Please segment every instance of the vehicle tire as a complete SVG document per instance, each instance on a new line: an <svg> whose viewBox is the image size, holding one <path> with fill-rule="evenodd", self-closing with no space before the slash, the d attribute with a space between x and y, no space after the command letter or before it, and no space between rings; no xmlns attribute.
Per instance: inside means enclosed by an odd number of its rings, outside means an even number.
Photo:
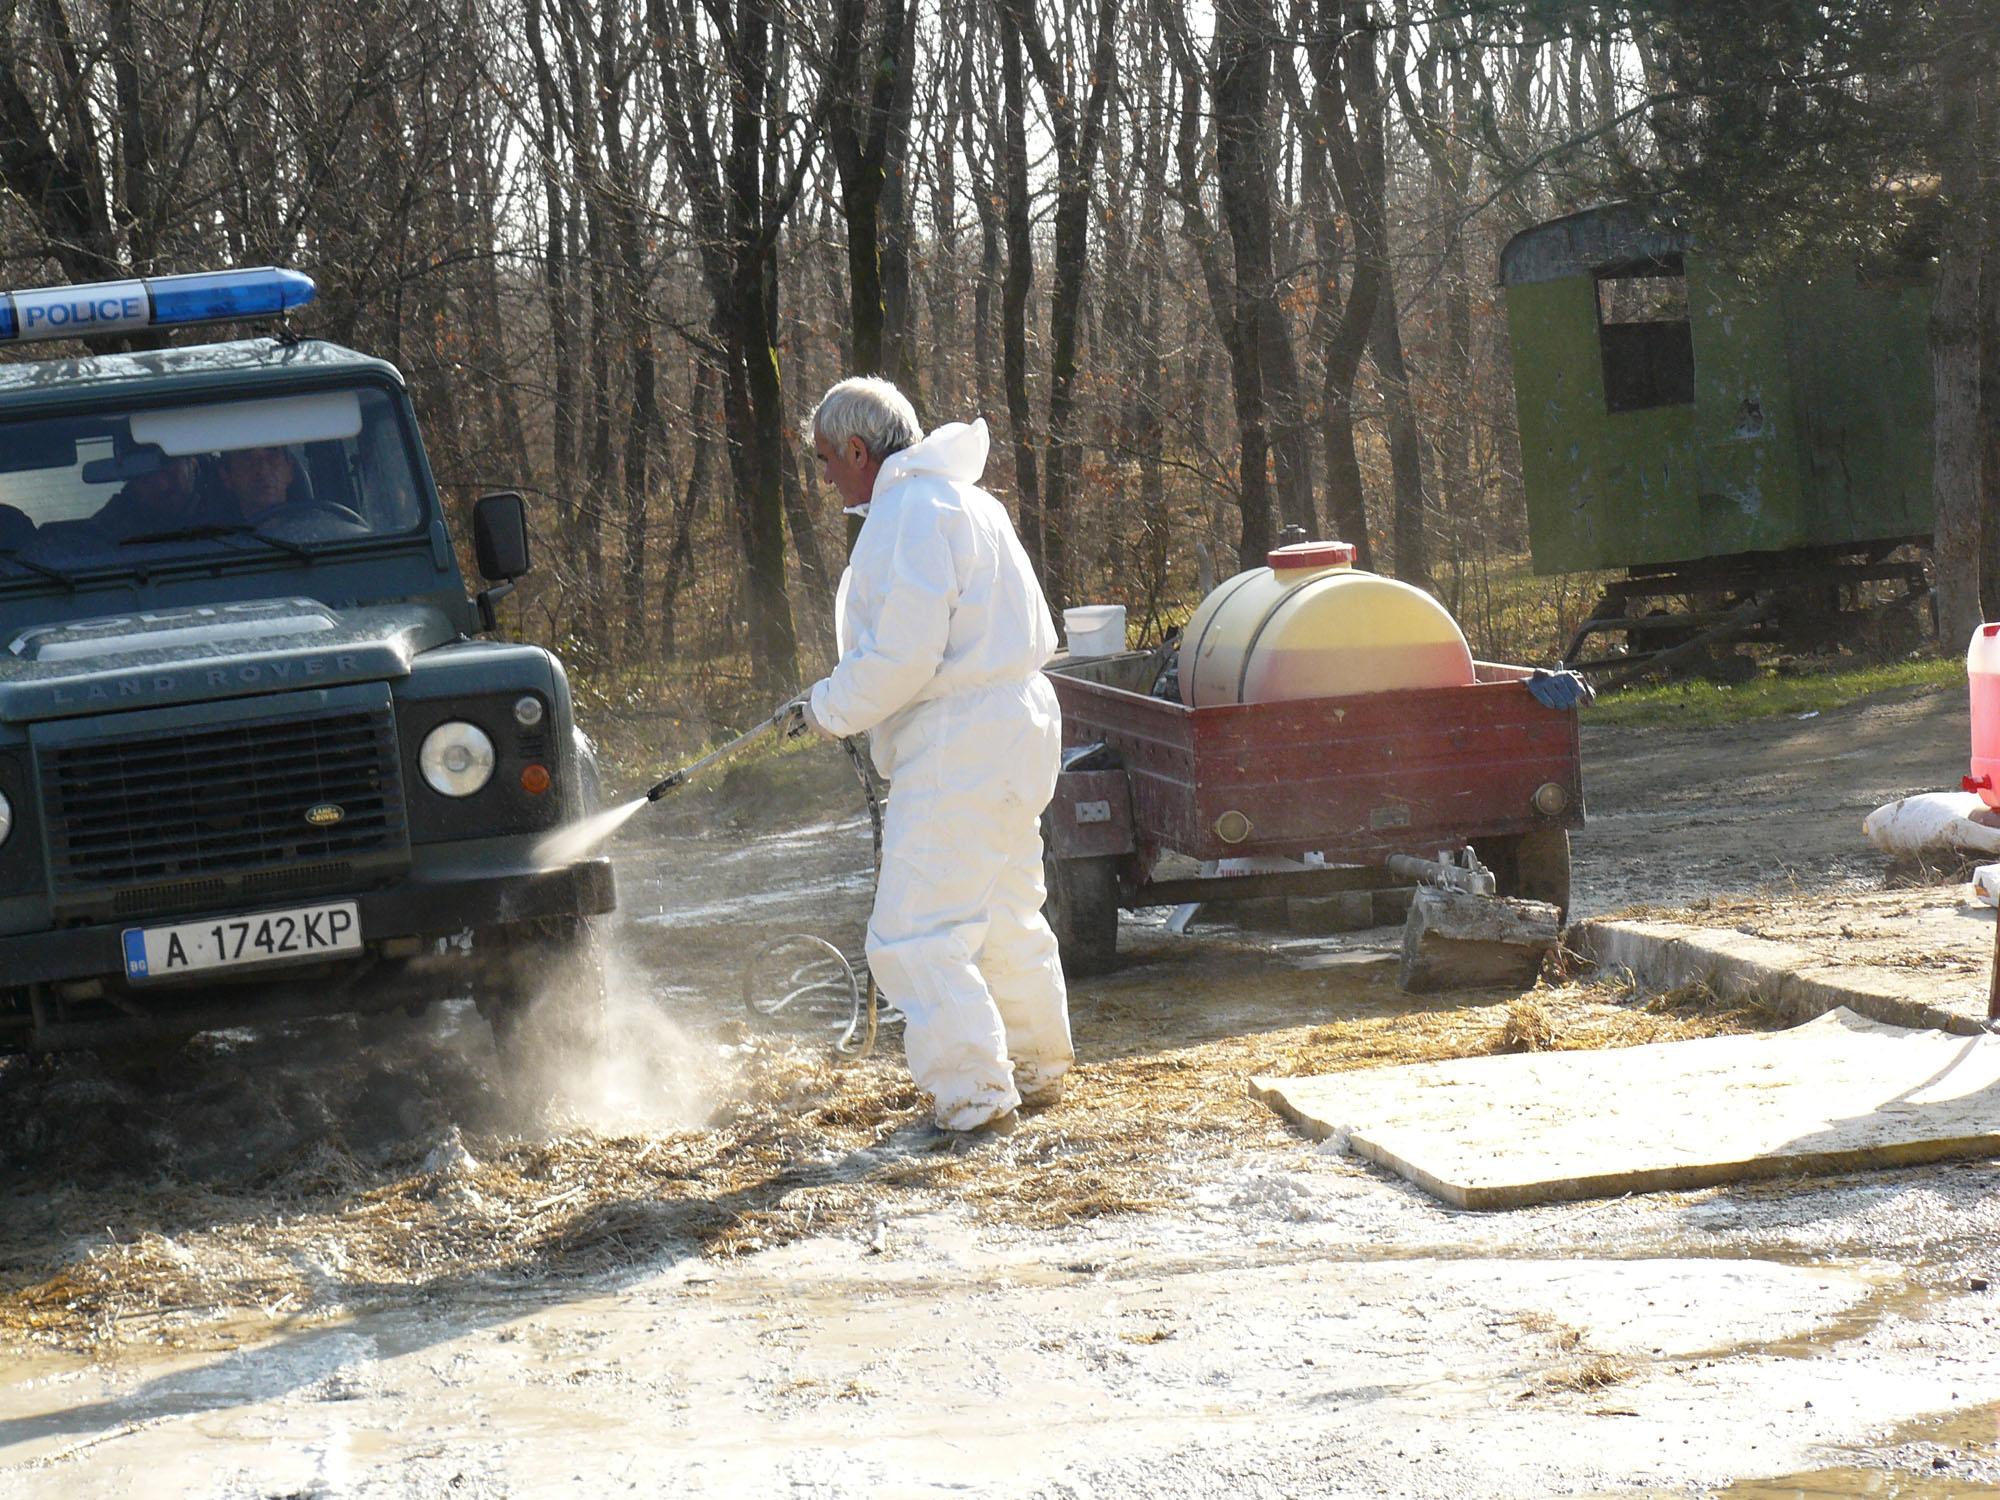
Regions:
<svg viewBox="0 0 2000 1500"><path fill-rule="evenodd" d="M1571 869L1568 830L1561 827L1549 827L1475 846L1477 854L1495 876L1498 896L1544 902L1558 907L1566 921L1570 903Z"/></svg>
<svg viewBox="0 0 2000 1500"><path fill-rule="evenodd" d="M503 1067L510 1077L552 1080L599 1060L606 1048L608 993L602 939L596 923L589 916L565 916L523 924L478 990L477 1005L490 1024Z"/></svg>
<svg viewBox="0 0 2000 1500"><path fill-rule="evenodd" d="M1057 939L1066 978L1075 979L1106 973L1115 968L1120 897L1116 856L1096 856L1066 860L1044 857L1048 894L1043 911Z"/></svg>

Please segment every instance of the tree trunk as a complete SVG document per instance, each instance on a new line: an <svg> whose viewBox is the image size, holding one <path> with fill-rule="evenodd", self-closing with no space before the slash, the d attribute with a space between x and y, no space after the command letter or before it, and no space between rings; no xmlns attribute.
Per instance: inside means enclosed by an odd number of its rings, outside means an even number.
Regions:
<svg viewBox="0 0 2000 1500"><path fill-rule="evenodd" d="M933 140L934 179L931 196L932 264L927 291L930 319L928 390L935 412L955 414L962 411L965 389L959 357L958 288L963 271L959 251L959 207L958 162L954 148L959 131L959 97L955 83L950 86L944 117Z"/></svg>
<svg viewBox="0 0 2000 1500"><path fill-rule="evenodd" d="M800 469L797 445L787 443L782 450L781 472L787 525L799 558L803 599L801 611L813 648L829 670L837 654L832 627L835 582L830 578L811 511L808 491Z"/></svg>
<svg viewBox="0 0 2000 1500"><path fill-rule="evenodd" d="M786 13L761 0L737 0L721 51L727 74L726 106L718 133L707 88L709 64L694 0L650 0L647 16L663 99L662 117L690 202L695 241L722 355L722 396L738 531L745 557L743 600L752 689L767 696L795 687L798 670L795 628L786 585L784 492L781 462L787 422L779 364L776 259L783 225L811 163L812 128L798 141L783 109Z"/></svg>
<svg viewBox="0 0 2000 1500"><path fill-rule="evenodd" d="M1316 216L1315 236L1322 267L1322 305L1330 319L1322 338L1322 446L1327 475L1328 517L1337 535L1355 545L1360 566L1374 567L1373 547L1355 441L1353 398L1361 361L1369 343L1388 272L1386 217L1382 201L1384 104L1366 6L1351 0L1321 0L1314 37L1306 55L1316 85L1310 111L1325 158L1315 160L1314 187L1324 210ZM1336 320L1330 312L1339 294L1331 273L1339 254L1340 228L1332 213L1336 187L1352 232L1353 260L1346 298Z"/></svg>
<svg viewBox="0 0 2000 1500"><path fill-rule="evenodd" d="M641 285L636 283L628 295L634 318L631 354L632 376L624 460L624 626L623 630L624 658L629 662L641 661L646 653L647 631L645 597L648 514L652 483L650 440L660 418L656 390L656 363L650 315Z"/></svg>
<svg viewBox="0 0 2000 1500"><path fill-rule="evenodd" d="M1948 651L1962 652L1982 619L1980 588L1984 486L1980 388L1982 372L1980 300L1985 243L1980 153L1982 80L1968 48L1945 62L1941 82L1945 151L1940 166L1939 198L1944 216L1930 333L1933 379L1933 465L1934 555L1940 644Z"/></svg>
<svg viewBox="0 0 2000 1500"><path fill-rule="evenodd" d="M1164 361L1161 353L1165 277L1164 222L1164 193L1157 186L1149 192L1141 223L1139 253L1143 263L1134 349L1140 365L1134 443L1139 455L1139 512L1146 536L1144 553L1150 609L1143 624L1148 636L1156 623L1155 608L1167 591L1172 552L1172 515L1168 504L1164 471ZM1155 156L1148 152L1154 182L1164 179L1164 150ZM1152 140L1164 142L1164 123L1156 106L1152 113Z"/></svg>
<svg viewBox="0 0 2000 1500"><path fill-rule="evenodd" d="M1116 0L1099 0L1095 44L1087 80L1060 79L1037 38L1034 56L1049 111L1055 120L1058 178L1054 229L1046 472L1042 511L1044 552L1041 580L1050 603L1059 614L1070 601L1068 514L1076 408L1077 348L1085 279L1088 268L1092 185L1104 115L1115 72ZM1074 96L1080 86L1085 90L1081 102Z"/></svg>
<svg viewBox="0 0 2000 1500"><path fill-rule="evenodd" d="M911 256L914 233L910 143L914 106L915 42L917 27L909 22L909 0L890 0L891 10L901 9L901 19L889 31L894 50L885 42L884 62L892 69L884 157L885 176L882 194L882 277L885 371L905 394L923 419L925 404L919 378L915 319L911 286Z"/></svg>
<svg viewBox="0 0 2000 1500"><path fill-rule="evenodd" d="M613 451L610 352L613 316L603 202L594 200L587 208L588 279L590 302L587 385L589 405L590 441L580 521L583 580L581 639L586 660L599 665L611 660L607 628L604 565L604 528L612 487Z"/></svg>
<svg viewBox="0 0 2000 1500"><path fill-rule="evenodd" d="M1980 98L1985 148L1981 199L1983 218L1979 321L1981 355L1980 410L1982 477L1981 523L1982 547L1981 595L1985 620L2000 620L2000 243L2000 140L2000 90L1989 76L1982 80Z"/></svg>
<svg viewBox="0 0 2000 1500"><path fill-rule="evenodd" d="M715 368L704 359L699 366L690 405L690 424L693 434L693 448L686 485L676 510L674 536L666 564L662 603L662 655L670 661L678 654L678 605L681 588L693 569L693 526L712 484L715 387L717 383Z"/></svg>
<svg viewBox="0 0 2000 1500"><path fill-rule="evenodd" d="M1238 558L1245 568L1259 565L1272 545L1269 481L1269 435L1255 295L1255 236L1235 247L1240 258L1233 268L1224 265L1215 234L1202 205L1200 69L1181 18L1164 3L1155 6L1170 28L1181 89L1175 146L1184 231L1198 255L1213 320L1228 357L1237 434L1239 535ZM1256 137L1261 118L1254 38L1247 36L1243 0L1229 0L1217 10L1213 98L1220 197L1234 237L1250 196L1240 178L1257 156Z"/></svg>
<svg viewBox="0 0 2000 1500"><path fill-rule="evenodd" d="M655 344L635 178L624 137L625 76L618 54L620 15L607 8L600 16L598 52L598 100L605 161L604 204L617 252L614 301L627 345L630 377L622 475L622 660L643 661L647 649L646 573L653 434L659 425Z"/></svg>
<svg viewBox="0 0 2000 1500"><path fill-rule="evenodd" d="M973 359L975 371L977 405L982 412L994 410L999 383L994 359L992 327L994 292L1001 279L1000 219L992 204L990 187L982 176L975 174L972 185L980 226L980 264L974 292L973 317Z"/></svg>
<svg viewBox="0 0 2000 1500"><path fill-rule="evenodd" d="M1962 151L1947 166L1942 197L1950 207L1942 248L1930 330L1934 393L1933 448L1934 549L1940 645L1949 652L1962 652L1981 620L1980 581L1982 471L1982 436L1979 416L1981 359L1978 319L1981 248L1975 186L1965 178L1977 169Z"/></svg>
<svg viewBox="0 0 2000 1500"><path fill-rule="evenodd" d="M1002 0L1004 68L1011 90L1008 101L1010 157L1022 51L1026 54L1041 89L1056 168L1046 464L1039 522L1039 561L1044 589L1058 612L1068 600L1068 506L1076 407L1077 354L1088 260L1093 177L1107 104L1115 76L1117 0L1098 0L1087 67L1058 56L1043 31L1040 14L1028 0ZM1009 182L1010 246L1015 195Z"/></svg>
<svg viewBox="0 0 2000 1500"><path fill-rule="evenodd" d="M571 488L575 471L576 335L571 271L566 252L571 210L564 193L565 181L555 156L560 114L554 74L549 64L542 29L542 0L531 0L526 9L526 32L535 66L539 112L534 136L542 183L545 224L542 285L548 323L553 381L551 408L550 473L556 513L559 568L574 572L575 498Z"/></svg>
<svg viewBox="0 0 2000 1500"><path fill-rule="evenodd" d="M1437 506L1445 523L1450 581L1445 603L1456 614L1462 606L1470 500L1467 490L1472 406L1470 400L1470 308L1462 230L1466 221L1463 100L1457 76L1446 53L1461 43L1455 19L1429 27L1414 67L1409 60L1413 37L1405 8L1400 6L1388 72L1395 85L1404 120L1429 162L1433 222L1445 225L1446 245L1439 271L1445 306L1443 335L1434 352L1438 370L1437 384L1447 394L1439 418L1441 472ZM1572 87L1581 87L1581 61L1588 49L1579 41L1572 42Z"/></svg>
<svg viewBox="0 0 2000 1500"><path fill-rule="evenodd" d="M1021 40L1007 7L1001 6L1000 23L1002 44L1003 138L1001 154L1006 260L1002 302L1003 377L1013 451L1021 540L1038 572L1045 567L1046 557L1031 408L1027 387L1026 307L1033 277L1031 226L1027 163L1025 83Z"/></svg>
<svg viewBox="0 0 2000 1500"><path fill-rule="evenodd" d="M898 131L896 110L907 111L910 99L904 41L909 13L908 0L885 0L876 48L869 48L869 6L866 0L840 0L834 13L828 64L837 101L828 129L828 145L841 182L840 204L847 242L850 323L855 373L892 375L889 289L885 283L884 215L889 172L902 166L889 160ZM887 232L898 233L893 211ZM907 134L906 112L901 133Z"/></svg>
<svg viewBox="0 0 2000 1500"><path fill-rule="evenodd" d="M1429 566L1426 493L1421 437L1401 342L1398 309L1392 280L1385 279L1378 303L1371 345L1382 395L1392 470L1394 502L1393 518L1394 574L1398 579L1429 590L1433 587Z"/></svg>
<svg viewBox="0 0 2000 1500"><path fill-rule="evenodd" d="M1388 189L1386 105L1376 67L1376 38L1365 0L1341 0L1344 33L1341 79L1361 125L1348 172L1336 153L1335 170L1356 217L1357 265L1371 265L1377 279L1374 314L1368 333L1382 395L1392 471L1394 575L1420 587L1430 588L1422 446L1403 352L1395 280L1390 264L1386 211Z"/></svg>
<svg viewBox="0 0 2000 1500"><path fill-rule="evenodd" d="M1252 527L1250 492L1266 489L1270 423L1264 343L1268 334L1267 303L1272 295L1272 205L1266 144L1269 134L1269 19L1260 0L1217 0L1212 80L1218 196L1234 259L1229 298L1229 345L1236 402L1245 511L1243 555L1247 565L1270 548L1269 500L1259 497Z"/></svg>
<svg viewBox="0 0 2000 1500"><path fill-rule="evenodd" d="M780 452L784 438L777 354L764 328L762 291L754 286L739 290L728 334L731 368L723 390L730 463L737 500L738 525L746 563L744 598L752 683L764 696L779 695L797 685L797 637L787 589L784 542L786 527Z"/></svg>

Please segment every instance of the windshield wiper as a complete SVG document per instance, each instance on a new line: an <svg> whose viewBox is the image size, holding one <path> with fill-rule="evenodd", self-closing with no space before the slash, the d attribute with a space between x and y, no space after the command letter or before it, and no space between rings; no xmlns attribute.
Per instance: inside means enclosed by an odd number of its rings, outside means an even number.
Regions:
<svg viewBox="0 0 2000 1500"><path fill-rule="evenodd" d="M292 541L271 535L250 523L203 523L127 536L120 539L120 547L138 544L210 539L246 535L301 559L310 560L315 556L311 549Z"/></svg>
<svg viewBox="0 0 2000 1500"><path fill-rule="evenodd" d="M0 549L0 557L22 569L59 583L72 592L78 588L76 580L68 574L50 566L20 555L18 549Z"/></svg>

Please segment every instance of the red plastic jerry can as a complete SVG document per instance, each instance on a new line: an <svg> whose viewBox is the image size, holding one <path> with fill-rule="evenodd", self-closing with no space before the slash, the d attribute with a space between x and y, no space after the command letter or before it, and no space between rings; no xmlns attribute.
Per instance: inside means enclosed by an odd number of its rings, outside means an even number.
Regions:
<svg viewBox="0 0 2000 1500"><path fill-rule="evenodd" d="M1969 682L1971 742L1970 774L1961 781L1964 790L1977 792L1986 806L2000 808L2000 623L1982 624L1973 634L1967 653L1967 669Z"/></svg>

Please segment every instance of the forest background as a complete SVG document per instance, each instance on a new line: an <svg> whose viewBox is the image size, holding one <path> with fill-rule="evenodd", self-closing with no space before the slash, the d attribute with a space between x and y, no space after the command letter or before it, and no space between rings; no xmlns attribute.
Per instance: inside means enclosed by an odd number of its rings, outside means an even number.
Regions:
<svg viewBox="0 0 2000 1500"><path fill-rule="evenodd" d="M1977 558L2000 534L2000 283L2000 23L1985 0L1673 0L1613 6L1388 0L117 0L113 0L0 2L0 257L10 287L272 262L308 271L321 293L296 328L383 356L405 372L460 542L477 494L508 487L528 496L538 568L506 608L506 628L561 649L599 709L724 724L824 670L847 523L814 478L803 427L818 393L843 374L879 370L901 383L928 424L984 414L995 439L987 483L1007 500L1056 604L1119 601L1151 641L1198 601L1198 576L1259 558L1287 525L1356 542L1366 564L1435 590L1485 657L1551 661L1591 599L1593 579L1530 577L1498 250L1520 228L1611 198L1636 198L1749 262L1922 242L1935 257L1940 601L1947 624L1978 615Z"/></svg>

